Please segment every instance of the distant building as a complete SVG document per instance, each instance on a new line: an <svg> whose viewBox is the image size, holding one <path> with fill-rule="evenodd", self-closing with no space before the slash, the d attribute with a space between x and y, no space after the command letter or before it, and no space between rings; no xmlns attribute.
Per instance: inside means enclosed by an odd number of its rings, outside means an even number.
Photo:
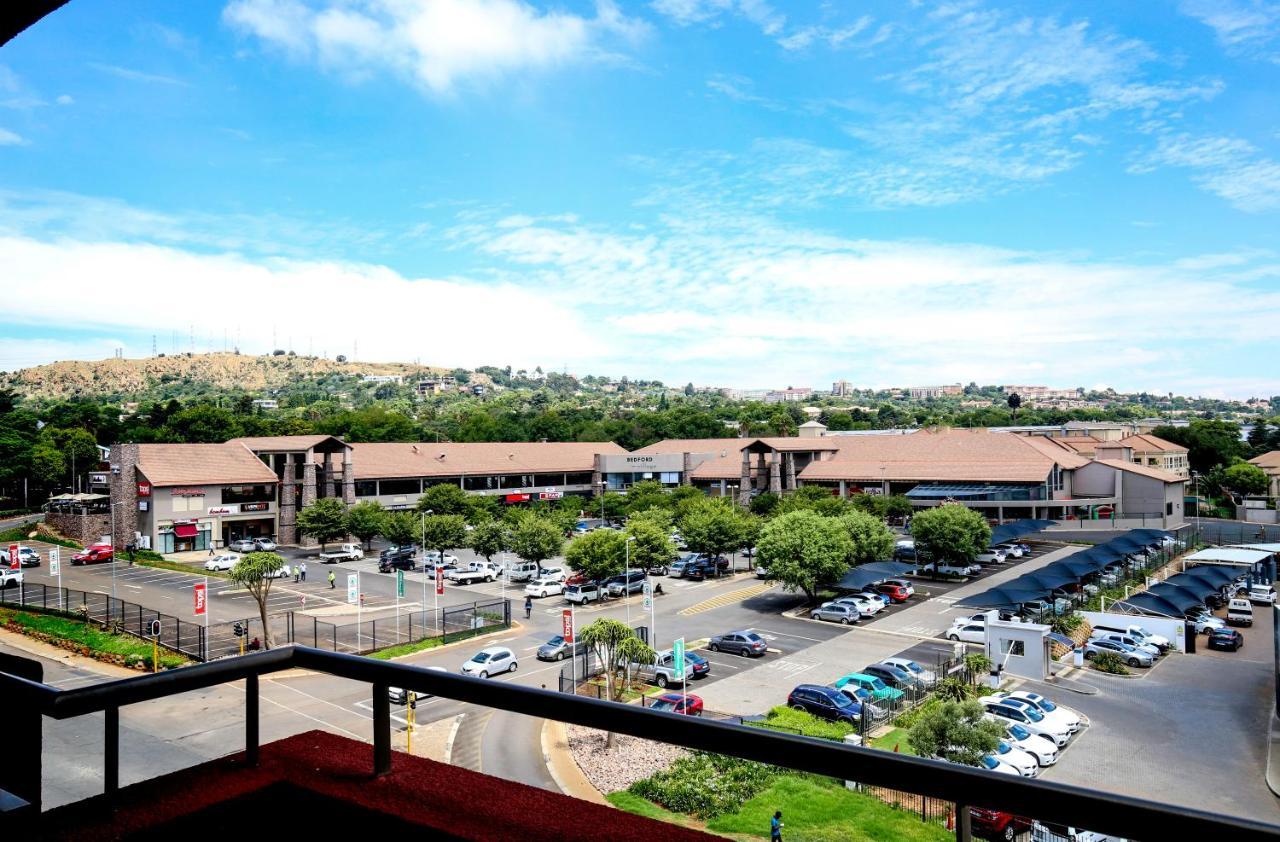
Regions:
<svg viewBox="0 0 1280 842"><path fill-rule="evenodd" d="M256 399L252 401L252 405L257 409L264 410L275 410L279 409L279 401L275 399Z"/></svg>
<svg viewBox="0 0 1280 842"><path fill-rule="evenodd" d="M457 385L456 379L451 375L443 375L443 376L428 378L418 381L415 386L418 396L434 395L439 394L444 391L455 389Z"/></svg>
<svg viewBox="0 0 1280 842"><path fill-rule="evenodd" d="M1002 389L1006 395L1017 393L1024 402L1036 402L1052 400L1068 400L1082 398L1082 389L1054 389L1046 386L1030 385L1003 385Z"/></svg>
<svg viewBox="0 0 1280 842"><path fill-rule="evenodd" d="M963 394L963 386L960 383L948 385L936 386L908 387L907 392L908 396L913 399L926 399L958 395Z"/></svg>
<svg viewBox="0 0 1280 842"><path fill-rule="evenodd" d="M404 378L400 375L362 375L361 381L368 383L401 383Z"/></svg>
<svg viewBox="0 0 1280 842"><path fill-rule="evenodd" d="M772 390L765 393L764 400L767 403L777 403L806 401L812 398L813 390L807 387L800 388L789 387L782 390Z"/></svg>
<svg viewBox="0 0 1280 842"><path fill-rule="evenodd" d="M850 395L853 390L849 381L841 379L834 382L832 386L831 395L838 397L845 397Z"/></svg>

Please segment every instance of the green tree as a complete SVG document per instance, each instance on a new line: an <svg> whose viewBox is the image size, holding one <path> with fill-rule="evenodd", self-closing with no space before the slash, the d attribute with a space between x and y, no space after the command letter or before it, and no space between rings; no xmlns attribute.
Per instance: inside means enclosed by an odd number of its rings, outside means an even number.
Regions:
<svg viewBox="0 0 1280 842"><path fill-rule="evenodd" d="M606 665L606 687L608 698L615 701L621 701L621 689L619 679L619 673L629 668L630 663L647 661L652 664L655 653L650 648L646 659L644 651L637 652L633 644L628 644L627 640L638 640L633 629L621 621L603 617L594 621L580 631L579 636L583 643L595 650L602 664ZM623 654L630 654L632 658L624 658Z"/></svg>
<svg viewBox="0 0 1280 842"><path fill-rule="evenodd" d="M65 481L67 477L68 464L62 452L51 444L41 442L30 449L30 471L32 479L38 484L47 487L56 487Z"/></svg>
<svg viewBox="0 0 1280 842"><path fill-rule="evenodd" d="M583 575L585 579L599 581L623 572L624 567L625 539L621 532L613 530L595 530L571 541L565 552L565 560L569 567Z"/></svg>
<svg viewBox="0 0 1280 842"><path fill-rule="evenodd" d="M985 519L977 512L958 504L945 504L934 508L924 510L912 516L911 532L916 544L917 551L923 551L928 559L939 563L970 564L976 554L987 550L992 532Z"/></svg>
<svg viewBox="0 0 1280 842"><path fill-rule="evenodd" d="M556 524L549 520L530 513L525 513L516 518L511 528L510 549L522 559L540 564L544 561L560 554L564 544L563 532Z"/></svg>
<svg viewBox="0 0 1280 842"><path fill-rule="evenodd" d="M654 480L643 480L632 485L627 491L626 498L628 515L633 515L637 512L652 508L660 508L668 505L669 491L660 483Z"/></svg>
<svg viewBox="0 0 1280 842"><path fill-rule="evenodd" d="M631 517L624 532L624 538L632 539L630 554L632 566L648 571L662 568L675 558L677 551L668 526L653 518L646 516L647 512L655 510L646 510L646 512ZM660 514L666 514L657 509Z"/></svg>
<svg viewBox="0 0 1280 842"><path fill-rule="evenodd" d="M263 631L262 640L264 648L268 649L272 647L271 627L268 618L267 608L269 591L277 573L284 564L284 558L275 552L252 552L242 556L228 573L232 581L244 586L254 598L258 605Z"/></svg>
<svg viewBox="0 0 1280 842"><path fill-rule="evenodd" d="M903 518L910 517L914 510L911 500L905 496L901 495L892 495L885 498L886 506L886 516L893 518Z"/></svg>
<svg viewBox="0 0 1280 842"><path fill-rule="evenodd" d="M703 504L689 511L680 522L680 533L690 550L716 556L735 552L744 546L743 521L734 507L727 501L704 499Z"/></svg>
<svg viewBox="0 0 1280 842"><path fill-rule="evenodd" d="M815 602L819 590L833 583L847 571L852 545L847 533L838 520L823 517L812 511L802 510L779 515L762 528L756 545L758 561L768 568L771 579L781 582L787 590L802 590L810 602Z"/></svg>
<svg viewBox="0 0 1280 842"><path fill-rule="evenodd" d="M1269 484L1267 475L1262 469L1255 465L1244 462L1240 462L1227 467L1223 473L1224 484L1233 491L1243 495L1257 495L1266 493Z"/></svg>
<svg viewBox="0 0 1280 842"><path fill-rule="evenodd" d="M467 494L459 486L451 484L437 484L431 486L420 496L415 510L421 512L430 512L436 515L456 515L465 516L469 514L471 510Z"/></svg>
<svg viewBox="0 0 1280 842"><path fill-rule="evenodd" d="M1000 723L986 718L984 707L976 700L947 701L937 706L926 706L907 734L907 742L918 755L931 758L940 757L969 766L979 766L983 756L996 751L1004 729Z"/></svg>
<svg viewBox="0 0 1280 842"><path fill-rule="evenodd" d="M1192 469L1201 473L1206 473L1217 465L1230 465L1234 457L1246 456L1247 446L1240 438L1238 424L1216 420L1195 419L1186 427L1158 426L1152 430L1152 435L1188 448L1188 459Z"/></svg>
<svg viewBox="0 0 1280 842"><path fill-rule="evenodd" d="M296 525L300 533L311 537L322 544L322 552L329 542L345 536L347 532L346 507L339 498L321 498L297 512Z"/></svg>
<svg viewBox="0 0 1280 842"><path fill-rule="evenodd" d="M837 518L839 523L849 536L851 541L851 551L848 561L850 565L854 566L870 562L891 559L895 544L895 536L879 518L863 512L851 511Z"/></svg>
<svg viewBox="0 0 1280 842"><path fill-rule="evenodd" d="M417 543L420 539L420 518L411 512L404 511L384 512L381 528L381 535L390 543L397 546L408 546Z"/></svg>
<svg viewBox="0 0 1280 842"><path fill-rule="evenodd" d="M1248 443L1254 456L1267 452L1270 448L1270 444L1272 435L1266 417L1259 416L1253 423L1247 437Z"/></svg>
<svg viewBox="0 0 1280 842"><path fill-rule="evenodd" d="M762 517L771 517L774 513L781 501L781 497L770 492L766 492L751 498L750 509L752 513Z"/></svg>
<svg viewBox="0 0 1280 842"><path fill-rule="evenodd" d="M499 554L508 549L510 538L509 530L506 524L499 520L487 520L474 527L470 533L469 540L471 548L488 561L492 561L492 557Z"/></svg>
<svg viewBox="0 0 1280 842"><path fill-rule="evenodd" d="M370 549L372 539L382 533L385 520L385 513L382 507L376 500L365 500L354 505L346 513L346 531L364 543L366 550Z"/></svg>
<svg viewBox="0 0 1280 842"><path fill-rule="evenodd" d="M420 524L424 550L432 550L438 553L442 565L444 555L449 551L466 545L468 538L465 519L460 515L455 514L445 515L425 515Z"/></svg>

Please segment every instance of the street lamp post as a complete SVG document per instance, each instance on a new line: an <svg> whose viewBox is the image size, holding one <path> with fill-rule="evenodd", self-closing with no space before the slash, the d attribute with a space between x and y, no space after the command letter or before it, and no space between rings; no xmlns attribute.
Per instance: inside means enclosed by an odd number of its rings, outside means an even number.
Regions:
<svg viewBox="0 0 1280 842"><path fill-rule="evenodd" d="M630 602L629 598L630 594L629 559L630 544L635 540L634 536L627 538L624 545L625 549L625 559L624 596L627 600L626 604L627 618L628 626L631 622L630 609Z"/></svg>
<svg viewBox="0 0 1280 842"><path fill-rule="evenodd" d="M607 482L604 479L595 484L600 488L601 502L601 526L606 526L605 515L605 495L607 486Z"/></svg>
<svg viewBox="0 0 1280 842"><path fill-rule="evenodd" d="M421 513L421 540L424 562L422 593L422 609L424 616L424 632L426 626L425 619L427 615L426 603L427 601L427 564L425 538L425 517L434 510L426 510ZM434 627L436 617L433 616L432 623Z"/></svg>

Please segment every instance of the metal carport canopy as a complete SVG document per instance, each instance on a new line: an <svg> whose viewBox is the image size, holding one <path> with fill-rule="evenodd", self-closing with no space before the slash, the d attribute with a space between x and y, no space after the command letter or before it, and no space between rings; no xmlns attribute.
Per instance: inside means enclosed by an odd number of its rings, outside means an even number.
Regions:
<svg viewBox="0 0 1280 842"><path fill-rule="evenodd" d="M903 575L916 567L913 565L889 561L881 562L873 562L850 569L834 586L836 589L843 590L857 591L886 578Z"/></svg>
<svg viewBox="0 0 1280 842"><path fill-rule="evenodd" d="M1054 565L1050 565L1042 569L1016 578L1006 583L1006 587L1015 587L1021 589L1043 589L1047 592L1065 585L1077 583L1080 577L1066 570L1054 569Z"/></svg>
<svg viewBox="0 0 1280 842"><path fill-rule="evenodd" d="M1179 610L1176 605L1161 597L1147 592L1142 592L1114 604L1114 606L1166 617L1181 619L1185 612Z"/></svg>
<svg viewBox="0 0 1280 842"><path fill-rule="evenodd" d="M959 600L955 603L955 607L992 608L1014 608L1027 603L1040 601L1049 594L1049 589L1035 588L1012 588L1007 584L991 588L986 591Z"/></svg>
<svg viewBox="0 0 1280 842"><path fill-rule="evenodd" d="M1220 587L1199 577L1195 577L1185 573L1180 573L1168 578L1164 583L1184 589L1197 596L1202 603L1206 597L1219 591Z"/></svg>
<svg viewBox="0 0 1280 842"><path fill-rule="evenodd" d="M1193 591L1170 582L1164 580L1148 588L1147 592L1157 596L1172 604L1184 613L1191 608L1204 606L1203 598L1196 595Z"/></svg>
<svg viewBox="0 0 1280 842"><path fill-rule="evenodd" d="M1245 544L1229 545L1233 548L1248 549L1263 551L1270 553L1280 553L1280 543L1254 543L1252 544Z"/></svg>
<svg viewBox="0 0 1280 842"><path fill-rule="evenodd" d="M1246 549L1235 547L1215 547L1199 551L1184 558L1188 562L1211 562L1244 565L1250 565L1260 563L1275 553L1264 550L1254 549Z"/></svg>
<svg viewBox="0 0 1280 842"><path fill-rule="evenodd" d="M1180 575L1196 577L1211 584L1215 584L1219 587L1235 580L1239 573L1235 569L1209 564L1200 564L1184 571Z"/></svg>
<svg viewBox="0 0 1280 842"><path fill-rule="evenodd" d="M1096 572L1105 567L1107 563L1094 559L1081 557L1077 554L1060 560L1049 565L1045 569L1055 568L1067 571L1078 577L1082 577Z"/></svg>

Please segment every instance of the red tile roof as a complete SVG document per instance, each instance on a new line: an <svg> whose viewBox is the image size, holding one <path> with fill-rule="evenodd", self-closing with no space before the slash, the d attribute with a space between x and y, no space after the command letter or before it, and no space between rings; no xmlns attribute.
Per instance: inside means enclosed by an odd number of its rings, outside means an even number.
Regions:
<svg viewBox="0 0 1280 842"><path fill-rule="evenodd" d="M246 447L237 441L218 444L185 443L181 444L140 444L138 468L154 486L205 485L240 483L277 483L276 474Z"/></svg>
<svg viewBox="0 0 1280 842"><path fill-rule="evenodd" d="M1105 459L1097 459L1097 463L1118 469L1160 480L1167 483L1180 482L1189 482L1186 478L1158 468L1138 464L1121 460Z"/></svg>
<svg viewBox="0 0 1280 842"><path fill-rule="evenodd" d="M595 454L625 454L623 447L611 442L522 442L502 443L484 442L480 443L352 443L352 458L356 479L534 473L579 472L594 470Z"/></svg>

